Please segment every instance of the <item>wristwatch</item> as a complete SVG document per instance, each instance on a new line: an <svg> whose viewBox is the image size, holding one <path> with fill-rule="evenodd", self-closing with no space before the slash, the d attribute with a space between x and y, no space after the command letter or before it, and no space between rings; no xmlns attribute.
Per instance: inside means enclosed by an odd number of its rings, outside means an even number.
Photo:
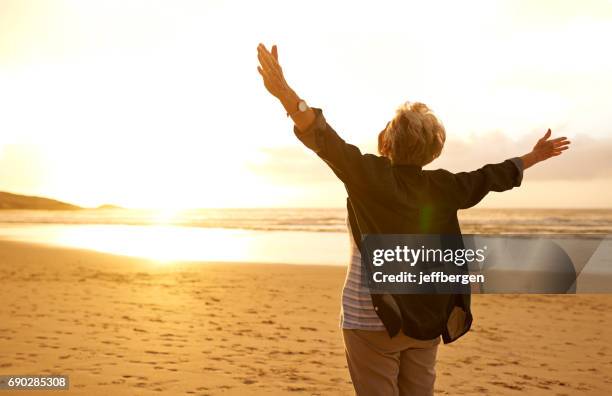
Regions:
<svg viewBox="0 0 612 396"><path fill-rule="evenodd" d="M300 99L297 105L297 110L292 112L287 112L287 117L292 116L297 113L299 112L303 112L302 113L307 111L309 107L305 101L301 99Z"/></svg>

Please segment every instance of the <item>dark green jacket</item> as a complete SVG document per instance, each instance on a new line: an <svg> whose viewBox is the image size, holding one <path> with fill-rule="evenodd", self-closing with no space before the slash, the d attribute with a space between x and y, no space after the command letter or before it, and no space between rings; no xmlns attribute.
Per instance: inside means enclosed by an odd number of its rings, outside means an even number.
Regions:
<svg viewBox="0 0 612 396"><path fill-rule="evenodd" d="M344 184L348 194L347 209L354 240L359 244L364 234L440 234L461 235L456 211L474 206L490 191L505 191L521 184L522 176L522 162L517 157L497 164L490 164L471 172L452 173L443 169L425 170L413 165L394 165L385 157L361 153L357 147L345 142L326 121L321 109L313 108L316 113L316 120L308 130L300 131L294 126L294 134L324 161ZM399 294L387 295L371 294L373 305L391 338L401 330L409 336L419 339L432 339L441 335L445 344L454 341L469 330L472 322L469 294L443 294L433 295Z"/></svg>

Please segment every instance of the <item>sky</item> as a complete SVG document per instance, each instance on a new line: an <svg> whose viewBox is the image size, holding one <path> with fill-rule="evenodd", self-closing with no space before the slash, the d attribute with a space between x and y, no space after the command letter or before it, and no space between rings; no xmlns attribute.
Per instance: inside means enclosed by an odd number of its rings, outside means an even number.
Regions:
<svg viewBox="0 0 612 396"><path fill-rule="evenodd" d="M612 36L612 1L528 1L330 2L141 0L69 1L0 0L0 191L47 196L86 206L111 203L129 207L191 208L196 207L343 207L345 190L323 163L299 143L281 105L265 91L257 70L256 44L278 44L279 58L289 84L311 105L322 109L328 121L341 136L366 152L375 152L376 136L404 100L425 102L435 111L447 129L447 144L440 158L427 167L463 171L526 153L549 126L557 136L569 136L574 143L570 152L526 172L522 187L503 194L493 194L480 205L496 207L610 207L612 202L612 119L608 96L612 89L612 54L608 49Z"/></svg>

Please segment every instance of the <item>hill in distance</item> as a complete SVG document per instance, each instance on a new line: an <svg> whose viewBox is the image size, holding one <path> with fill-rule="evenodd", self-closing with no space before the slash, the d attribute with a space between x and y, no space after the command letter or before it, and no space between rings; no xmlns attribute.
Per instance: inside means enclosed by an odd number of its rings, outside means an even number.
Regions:
<svg viewBox="0 0 612 396"><path fill-rule="evenodd" d="M0 210L17 210L21 209L30 210L76 210L85 209L79 206L56 200L42 197L21 195L4 192L0 192ZM120 207L113 205L102 205L96 209L120 209Z"/></svg>

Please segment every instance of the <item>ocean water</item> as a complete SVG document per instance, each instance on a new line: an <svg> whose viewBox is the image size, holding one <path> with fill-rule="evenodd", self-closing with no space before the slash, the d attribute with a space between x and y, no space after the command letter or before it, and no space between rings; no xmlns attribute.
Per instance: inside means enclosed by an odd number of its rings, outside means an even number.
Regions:
<svg viewBox="0 0 612 396"><path fill-rule="evenodd" d="M300 208L254 209L239 208L241 209L201 209L172 212L166 211L120 209L67 211L21 210L8 210L0 211L0 225L13 224L107 225L170 225L209 228L239 229L267 231L345 232L346 209L342 208ZM458 212L463 233L550 233L581 234L590 233L609 234L612 230L612 209L481 209L477 208Z"/></svg>
<svg viewBox="0 0 612 396"><path fill-rule="evenodd" d="M174 212L164 211L118 209L66 211L0 211L0 239L87 249L110 253L148 258L162 262L178 260L203 261L344 265L348 259L349 240L345 225L346 217L345 209L280 209L205 209ZM460 213L460 222L464 233L492 234L564 234L579 235L612 233L612 210L536 209L471 209Z"/></svg>

